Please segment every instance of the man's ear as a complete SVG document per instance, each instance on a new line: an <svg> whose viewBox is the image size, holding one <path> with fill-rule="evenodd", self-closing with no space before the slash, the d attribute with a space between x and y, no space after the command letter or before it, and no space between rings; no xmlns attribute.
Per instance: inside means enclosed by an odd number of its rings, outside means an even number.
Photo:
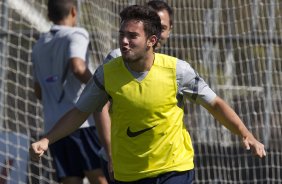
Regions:
<svg viewBox="0 0 282 184"><path fill-rule="evenodd" d="M72 16L72 17L76 17L77 13L76 7L74 6L73 5L70 11L70 12Z"/></svg>
<svg viewBox="0 0 282 184"><path fill-rule="evenodd" d="M158 39L156 35L152 35L152 37L151 35L147 41L147 46L152 47L156 44L157 44Z"/></svg>

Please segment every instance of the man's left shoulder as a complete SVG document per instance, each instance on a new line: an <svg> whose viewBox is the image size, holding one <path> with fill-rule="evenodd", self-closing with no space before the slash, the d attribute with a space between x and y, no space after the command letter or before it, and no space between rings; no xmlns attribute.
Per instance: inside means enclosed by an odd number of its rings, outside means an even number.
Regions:
<svg viewBox="0 0 282 184"><path fill-rule="evenodd" d="M176 57L165 54L161 53L155 53L156 57L168 59L174 59L172 60L178 59Z"/></svg>
<svg viewBox="0 0 282 184"><path fill-rule="evenodd" d="M178 58L164 54L156 53L155 56L155 63L156 65L160 65L164 67L171 68L175 68L177 60L178 60Z"/></svg>
<svg viewBox="0 0 282 184"><path fill-rule="evenodd" d="M80 34L88 39L89 39L89 34L87 30L81 27L73 27L72 31L74 35L75 34Z"/></svg>

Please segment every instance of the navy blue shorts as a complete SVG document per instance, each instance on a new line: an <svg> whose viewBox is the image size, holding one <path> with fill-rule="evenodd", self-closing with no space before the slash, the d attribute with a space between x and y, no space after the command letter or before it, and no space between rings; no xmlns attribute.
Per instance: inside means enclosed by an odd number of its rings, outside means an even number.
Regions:
<svg viewBox="0 0 282 184"><path fill-rule="evenodd" d="M194 170L187 170L189 171L177 172L169 172L158 176L153 178L147 178L131 182L127 182L115 181L115 183L113 184L192 184L194 177Z"/></svg>
<svg viewBox="0 0 282 184"><path fill-rule="evenodd" d="M98 137L95 127L89 127L87 128L82 128L77 130L70 135L50 145L49 149L53 158L57 176L57 177L60 182L62 178L72 176L84 178L84 171L88 171L96 169L101 167L101 161L98 153L101 148Z"/></svg>

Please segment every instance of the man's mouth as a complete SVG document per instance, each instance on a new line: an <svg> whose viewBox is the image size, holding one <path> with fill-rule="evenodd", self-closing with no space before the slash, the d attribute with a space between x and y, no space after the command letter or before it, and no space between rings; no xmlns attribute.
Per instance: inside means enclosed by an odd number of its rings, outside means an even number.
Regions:
<svg viewBox="0 0 282 184"><path fill-rule="evenodd" d="M121 52L126 53L130 51L130 49L126 47L122 47L121 50Z"/></svg>

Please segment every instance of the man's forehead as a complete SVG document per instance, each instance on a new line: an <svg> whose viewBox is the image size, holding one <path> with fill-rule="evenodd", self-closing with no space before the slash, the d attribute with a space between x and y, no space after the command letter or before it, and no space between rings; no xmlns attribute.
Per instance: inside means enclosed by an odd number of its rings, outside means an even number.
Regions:
<svg viewBox="0 0 282 184"><path fill-rule="evenodd" d="M121 22L120 31L127 30L139 30L140 32L140 29L144 31L144 27L143 22L139 20L132 19L130 20L126 20Z"/></svg>
<svg viewBox="0 0 282 184"><path fill-rule="evenodd" d="M143 21L138 19L126 19L121 21L121 25L126 24L131 24L129 23L134 24L143 24Z"/></svg>

